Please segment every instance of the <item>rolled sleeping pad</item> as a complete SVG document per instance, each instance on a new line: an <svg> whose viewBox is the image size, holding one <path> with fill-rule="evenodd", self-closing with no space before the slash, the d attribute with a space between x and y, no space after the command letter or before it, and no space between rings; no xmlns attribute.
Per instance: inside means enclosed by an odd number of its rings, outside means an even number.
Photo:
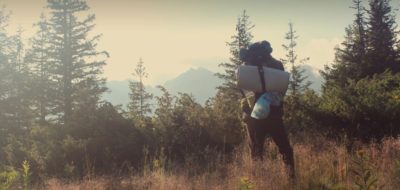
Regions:
<svg viewBox="0 0 400 190"><path fill-rule="evenodd" d="M258 68L257 66L241 65L237 71L237 84L238 88L251 91L258 92L262 92L262 86ZM281 94L285 94L288 88L290 73L280 70L267 67L263 67L264 71L265 87L267 92L277 92Z"/></svg>

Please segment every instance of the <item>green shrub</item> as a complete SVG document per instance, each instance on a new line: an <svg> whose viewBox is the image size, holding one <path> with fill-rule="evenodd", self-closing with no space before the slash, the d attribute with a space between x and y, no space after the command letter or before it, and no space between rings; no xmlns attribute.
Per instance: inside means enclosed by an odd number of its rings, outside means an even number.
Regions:
<svg viewBox="0 0 400 190"><path fill-rule="evenodd" d="M372 170L371 167L368 162L369 160L368 156L362 151L360 150L352 160L352 166L350 171L354 174L355 177L354 182L356 189L361 190L369 190L380 189L382 188L378 188L378 178L374 175Z"/></svg>
<svg viewBox="0 0 400 190"><path fill-rule="evenodd" d="M243 190L251 190L255 188L255 186L251 181L249 178L243 177L245 178L241 178L240 181L240 188L238 189Z"/></svg>
<svg viewBox="0 0 400 190"><path fill-rule="evenodd" d="M320 122L321 126L329 126L335 129L346 131L348 137L360 138L366 141L374 139L380 140L386 136L396 136L400 133L400 129L397 125L400 121L400 74L393 74L389 71L372 77L362 79L358 81L350 80L347 86L330 85L324 88L321 104L319 105L321 113L316 116L315 120ZM336 134L341 134L336 132Z"/></svg>
<svg viewBox="0 0 400 190"><path fill-rule="evenodd" d="M30 170L30 165L28 161L26 159L24 162L23 160L22 167L22 177L24 190L29 190L29 187L31 183L31 176L32 174Z"/></svg>
<svg viewBox="0 0 400 190"><path fill-rule="evenodd" d="M9 190L16 182L18 178L18 172L14 170L10 170L12 171L4 171L0 173L0 190Z"/></svg>

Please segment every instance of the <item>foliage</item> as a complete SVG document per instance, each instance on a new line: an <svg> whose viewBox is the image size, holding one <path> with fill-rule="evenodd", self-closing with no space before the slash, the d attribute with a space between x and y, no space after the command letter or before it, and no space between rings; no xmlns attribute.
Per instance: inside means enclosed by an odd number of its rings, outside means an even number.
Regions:
<svg viewBox="0 0 400 190"><path fill-rule="evenodd" d="M391 10L389 0L369 0L369 9L365 12L360 0L354 0L353 3L356 10L356 18L353 24L346 29L346 36L341 48L337 48L335 62L331 67L326 67L322 74L326 81L323 87L321 104L318 109L322 112L318 113L320 124L324 123L329 124L327 128L333 129L338 134L337 132L343 130L350 139L356 138L360 138L366 141L373 139L379 140L386 136L395 136L400 133L395 126L398 121L397 117L399 110L395 107L399 104L396 99L398 92L398 74L400 62L398 60L400 51L397 49L398 45L397 30L395 22L395 17ZM364 17L367 12L367 18Z"/></svg>
<svg viewBox="0 0 400 190"><path fill-rule="evenodd" d="M229 96L232 100L237 101L239 96L238 90L236 87L236 74L235 74L237 67L243 63L240 59L239 52L241 48L247 48L250 44L253 37L251 31L254 27L249 18L245 10L244 10L237 20L236 28L236 34L231 37L232 41L227 43L230 49L230 62L224 63L219 64L219 67L225 68L223 73L217 73L216 76L220 78L224 81L222 85L217 88L225 93L229 94Z"/></svg>
<svg viewBox="0 0 400 190"><path fill-rule="evenodd" d="M103 56L108 57L108 53L103 51L97 51L96 48L101 35L89 36L89 32L93 29L94 25L95 15L89 15L85 18L81 20L82 16L77 16L90 8L84 0L48 0L48 8L50 9L51 15L48 21L49 31L50 38L48 42L49 57L47 59L51 60L51 79L57 81L55 102L56 100L56 114L61 117L60 123L63 123L68 126L73 122L75 116L85 116L78 112L90 113L94 111L102 93L106 91L105 84L105 79L101 77L103 66L106 64Z"/></svg>
<svg viewBox="0 0 400 190"><path fill-rule="evenodd" d="M22 177L24 190L28 190L31 182L31 176L32 174L30 170L30 166L29 162L25 160L24 162L23 160L22 167L22 173L21 171Z"/></svg>
<svg viewBox="0 0 400 190"><path fill-rule="evenodd" d="M137 77L137 81L130 81L129 85L130 91L129 98L130 96L130 102L128 105L129 113L130 117L140 122L139 125L145 125L146 119L146 118L151 111L151 106L150 101L152 100L153 96L153 95L147 92L144 86L144 82L143 80L148 77L148 73L145 70L141 57L137 65L133 74L133 75Z"/></svg>
<svg viewBox="0 0 400 190"><path fill-rule="evenodd" d="M223 145L228 150L232 150L235 146L240 144L244 139L245 129L243 124L240 119L241 114L239 106L239 104L230 100L230 94L219 91L211 100L206 103L205 109L208 119L205 121L208 121L207 125L210 131L212 131L210 134L214 142L218 142L218 144Z"/></svg>
<svg viewBox="0 0 400 190"><path fill-rule="evenodd" d="M328 123L328 121L335 121L330 123L331 126L342 126L349 136L360 138L366 140L374 138L380 140L386 135L395 136L400 133L397 126L398 121L400 115L399 104L399 95L400 75L389 72L386 72L372 77L359 80L360 81L349 80L349 85L344 88L336 86L329 88L322 97L322 100L320 105L322 112L321 122Z"/></svg>
<svg viewBox="0 0 400 190"><path fill-rule="evenodd" d="M243 139L244 127L239 118L241 117L241 112L239 104L239 99L241 95L236 87L236 71L238 66L242 64L239 53L241 48L246 48L250 45L253 38L251 31L254 27L245 10L244 10L242 14L238 17L235 30L236 33L231 37L232 41L227 43L230 51L230 62L219 64L219 67L225 68L223 73L218 73L215 75L224 81L222 85L218 87L218 91L216 95L206 103L205 109L207 110L207 114L210 119L209 126L215 126L211 134L211 138L220 143L221 143L221 137L224 139L222 143L225 147L226 144L228 149L232 149L232 146L240 143Z"/></svg>
<svg viewBox="0 0 400 190"><path fill-rule="evenodd" d="M101 75L107 53L96 49L100 36L89 37L94 25L95 16L81 17L89 8L85 0L48 0L50 15L41 17L37 25L37 31L28 48L23 42L21 29L17 35L9 35L6 30L8 14L0 10L0 122L0 185L4 190L13 186L18 178L17 172L8 168L19 168L21 181L25 188L49 177L68 179L80 179L112 174L116 176L135 173L160 179L168 179L168 172L186 168L187 176L193 177L200 173L205 173L218 169L224 172L196 180L181 177L188 181L196 181L218 179L234 179L236 189L238 180L229 175L243 176L244 171L253 181L242 179L241 189L264 188L262 181L269 180L275 183L284 183L285 172L275 159L266 160L266 164L249 167L254 163L234 151L244 142L245 131L241 121L238 100L240 95L235 87L235 70L241 63L238 50L249 45L253 37L251 31L254 27L245 11L237 20L236 31L228 45L230 52L230 62L219 64L225 70L217 75L224 80L224 84L218 88L218 92L203 105L199 104L192 95L184 93L174 96L161 86L162 95L155 97L156 105L150 105L151 96L143 86L143 79L147 77L143 61L139 61L135 71L137 82L131 82L131 102L128 112L101 99L101 95L105 92L104 79ZM349 138L358 137L367 141L400 134L400 77L398 70L398 48L396 26L387 0L370 0L370 10L365 12L359 0L353 1L356 12L354 23L346 29L346 37L341 47L336 49L335 63L322 72L326 81L321 95L309 89L304 72L300 68L295 49L297 36L291 24L286 37L289 43L284 46L287 52L286 61L291 67L292 78L288 94L285 100L285 122L308 138L315 138L310 129L343 139L343 130ZM337 157L345 159L343 145L325 148L320 148L330 144L321 140L308 147L301 144L309 139L302 139L295 147L301 180L298 188L316 188L345 189L344 184L350 184L344 169L347 161L336 161ZM355 159L355 180L366 189L377 184L366 160L362 157ZM267 177L257 174L259 168Z"/></svg>
<svg viewBox="0 0 400 190"><path fill-rule="evenodd" d="M308 57L297 62L298 56L296 52L297 42L298 36L296 36L296 32L293 27L293 23L289 23L289 31L286 33L285 40L287 40L287 44L286 45L282 45L284 48L286 52L286 59L281 60L286 64L286 66L290 68L289 71L291 74L291 79L289 83L288 91L288 95L294 97L292 98L297 98L297 96L301 94L306 90L307 90L310 84L310 83L306 81L307 77L308 76L304 76L305 69L301 69L300 64L305 64L303 63L309 59Z"/></svg>
<svg viewBox="0 0 400 190"><path fill-rule="evenodd" d="M366 76L370 76L376 73L383 73L387 69L391 70L392 72L396 73L400 71L400 63L398 59L399 55L399 51L395 47L399 45L397 36L398 34L396 22L396 18L392 12L392 9L390 5L390 0L370 0L369 3L370 8L368 12L369 18L367 23L368 27L366 31L366 39L367 48L366 59L370 61L370 63L366 69Z"/></svg>
<svg viewBox="0 0 400 190"><path fill-rule="evenodd" d="M11 171L4 171L0 173L0 190L6 190L10 189L15 182L16 182L18 175L19 174L15 171L13 170Z"/></svg>
<svg viewBox="0 0 400 190"><path fill-rule="evenodd" d="M52 78L52 60L50 59L51 53L51 47L49 43L50 37L50 29L49 24L44 14L42 14L39 22L35 25L38 30L33 38L30 39L31 47L27 51L25 57L25 62L29 65L30 69L30 76L29 76L31 80L30 85L34 87L30 89L33 111L36 122L42 125L46 124L49 116L54 113L55 105L56 102L54 101L56 94L55 92L57 83Z"/></svg>
<svg viewBox="0 0 400 190"><path fill-rule="evenodd" d="M365 154L363 151L358 151L356 155L353 159L353 167L350 172L353 172L355 176L355 181L354 181L356 188L360 190L365 190L380 189L383 187L379 188L377 186L378 179L377 177L373 175L372 170L369 165L368 163L369 159Z"/></svg>
<svg viewBox="0 0 400 190"><path fill-rule="evenodd" d="M240 188L238 189L243 190L250 190L255 188L255 185L247 178L241 178L240 181Z"/></svg>
<svg viewBox="0 0 400 190"><path fill-rule="evenodd" d="M287 95L285 96L284 113L285 113L284 118L285 123L289 128L291 132L302 131L311 127L306 125L308 120L307 119L306 107L307 102L302 101L308 95L314 92L308 87L312 84L307 81L307 76L304 75L305 70L301 68L301 64L302 64L310 58L301 59L303 60L298 61L298 56L296 52L297 43L296 41L298 37L293 27L293 23L289 23L289 30L284 38L288 41L286 45L282 45L286 51L286 58L282 60L289 69L291 76L289 83Z"/></svg>
<svg viewBox="0 0 400 190"><path fill-rule="evenodd" d="M8 21L8 15L2 10L0 10L0 42L2 42L2 46L0 49L0 90L1 88L0 97L0 115L1 123L11 129L15 130L19 130L30 125L30 121L31 117L29 108L29 104L28 91L29 87L28 82L28 75L29 69L23 60L24 46L22 42L22 28L18 29L18 33L15 35L8 35L6 32L5 27Z"/></svg>
<svg viewBox="0 0 400 190"><path fill-rule="evenodd" d="M361 3L361 0L353 0L353 6L352 8L356 10L355 19L352 25L349 25L345 30L345 40L342 42L340 47L335 48L336 51L334 63L330 66L325 66L325 70L320 72L322 75L326 82L325 81L324 87L328 87L331 85L339 85L341 88L347 84L347 79L351 79L358 80L368 75L369 66L370 62L369 63L366 57L367 51L367 37L366 33L367 27L365 15L364 8Z"/></svg>

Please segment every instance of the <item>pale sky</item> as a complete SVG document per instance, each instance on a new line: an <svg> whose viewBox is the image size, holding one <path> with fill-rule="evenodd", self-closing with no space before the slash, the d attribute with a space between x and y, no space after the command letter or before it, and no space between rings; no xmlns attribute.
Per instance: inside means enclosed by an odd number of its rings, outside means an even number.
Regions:
<svg viewBox="0 0 400 190"><path fill-rule="evenodd" d="M99 43L99 50L105 50L109 52L111 57L107 61L108 65L104 69L106 77L110 80L124 80L132 78L131 74L140 57L142 57L150 77L144 82L151 85L162 84L166 81L193 67L203 67L215 72L220 71L217 65L229 59L229 49L225 44L235 32L235 26L239 15L245 9L255 27L252 31L255 41L262 40L269 40L274 49L273 56L277 58L283 58L284 54L282 46L285 34L288 30L288 23L293 22L298 35L298 53L300 58L309 57L311 61L307 63L317 70L322 69L324 65L332 62L334 55L333 48L342 41L345 27L352 23L354 11L349 8L352 0L191 0L142 0L87 0L91 8L89 13L96 13L96 26L92 33L93 35L101 33L103 37ZM41 13L46 5L46 0L0 0L0 5L6 5L6 10L12 12L9 32L15 32L17 26L22 26L25 30L25 35L27 39L34 31L32 24L38 21ZM399 8L400 0L392 0L393 8Z"/></svg>

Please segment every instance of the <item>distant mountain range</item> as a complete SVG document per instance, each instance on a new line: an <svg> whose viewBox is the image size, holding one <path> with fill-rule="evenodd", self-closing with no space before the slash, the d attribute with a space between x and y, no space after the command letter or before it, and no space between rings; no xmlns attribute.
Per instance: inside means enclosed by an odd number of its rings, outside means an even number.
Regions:
<svg viewBox="0 0 400 190"><path fill-rule="evenodd" d="M222 80L214 75L216 74L204 68L199 68L197 69L190 69L174 79L168 81L163 85L173 94L178 94L179 92L184 93L192 94L196 99L200 103L205 103L205 101L216 94L217 90L216 88L222 84Z"/></svg>
<svg viewBox="0 0 400 190"><path fill-rule="evenodd" d="M161 85L165 87L171 94L176 95L180 92L185 93L192 94L195 98L198 103L204 104L206 100L214 96L217 92L216 87L222 84L222 80L214 75L216 74L204 68L200 68L194 69L192 68L181 74L175 78L167 81ZM129 100L129 80L125 80L123 81L108 81L107 84L109 91L104 95L103 99L108 101L115 105L123 105L124 107L128 104ZM315 90L319 91L322 83L322 79L320 75L315 73L312 67L307 65L302 66L305 70L305 74L308 75L308 80L312 82L311 88ZM146 90L151 93L155 96L161 96L161 91L154 86L145 86Z"/></svg>
<svg viewBox="0 0 400 190"><path fill-rule="evenodd" d="M200 68L194 69L192 68L190 69L171 80L166 81L163 85L170 93L174 95L178 95L178 93L185 93L192 94L195 98L198 103L204 104L206 100L212 97L216 94L216 87L222 84L222 80L215 76L214 73L204 68ZM129 80L122 81L108 81L107 86L110 90L104 95L103 99L108 101L115 105L126 105L129 101L129 95L130 91L129 86ZM154 86L145 86L146 90L151 93L155 96L161 96L161 91Z"/></svg>

